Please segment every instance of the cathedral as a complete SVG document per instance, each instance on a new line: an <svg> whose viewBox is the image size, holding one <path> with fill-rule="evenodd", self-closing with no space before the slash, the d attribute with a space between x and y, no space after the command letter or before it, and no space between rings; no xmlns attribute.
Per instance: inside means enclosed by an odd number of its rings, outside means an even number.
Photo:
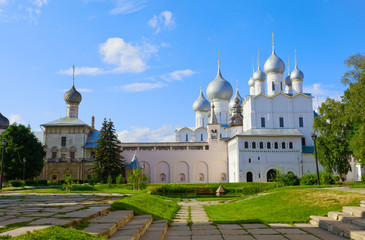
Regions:
<svg viewBox="0 0 365 240"><path fill-rule="evenodd" d="M195 127L186 127L175 130L175 142L148 142L120 143L121 154L128 163L127 169L134 167L142 168L150 183L205 183L228 182L270 182L275 169L291 172L300 177L308 172L315 173L314 145L311 137L313 122L316 114L313 110L312 94L303 92L304 73L299 69L295 56L295 69L291 72L288 65L288 74L284 79L285 64L275 51L273 43L271 56L266 60L262 71L259 60L256 70L248 81L249 95L241 98L237 85L234 97L232 85L222 75L219 60L217 75L209 84L206 90L206 98L202 88L192 107L196 115ZM94 161L96 140L99 132L94 128L94 116L90 126L78 119L78 111L82 97L73 84L71 89L64 94L67 116L42 125L44 129L44 140L46 152L45 165L41 177L50 180L63 179L67 176L80 179L91 177ZM348 176L348 180L357 180L362 176L354 162L352 171Z"/></svg>

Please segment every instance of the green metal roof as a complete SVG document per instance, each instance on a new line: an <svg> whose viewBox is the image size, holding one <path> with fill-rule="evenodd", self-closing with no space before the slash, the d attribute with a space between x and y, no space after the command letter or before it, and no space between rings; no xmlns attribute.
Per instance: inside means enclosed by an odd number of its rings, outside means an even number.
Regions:
<svg viewBox="0 0 365 240"><path fill-rule="evenodd" d="M312 154L314 151L314 146L302 146L302 153L307 154Z"/></svg>
<svg viewBox="0 0 365 240"><path fill-rule="evenodd" d="M250 129L238 135L239 136L297 136L299 137L304 135L299 131L296 129Z"/></svg>
<svg viewBox="0 0 365 240"><path fill-rule="evenodd" d="M91 127L89 125L83 122L77 118L64 117L66 118L61 118L57 120L49 122L45 124L41 125L42 126L87 126Z"/></svg>

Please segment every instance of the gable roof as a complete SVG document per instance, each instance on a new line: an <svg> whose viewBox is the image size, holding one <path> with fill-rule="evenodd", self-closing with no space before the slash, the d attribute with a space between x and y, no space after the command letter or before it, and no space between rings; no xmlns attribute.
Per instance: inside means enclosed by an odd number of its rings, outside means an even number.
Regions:
<svg viewBox="0 0 365 240"><path fill-rule="evenodd" d="M304 135L299 131L296 129L250 129L236 136L259 136L257 137L264 136L296 136L300 137Z"/></svg>

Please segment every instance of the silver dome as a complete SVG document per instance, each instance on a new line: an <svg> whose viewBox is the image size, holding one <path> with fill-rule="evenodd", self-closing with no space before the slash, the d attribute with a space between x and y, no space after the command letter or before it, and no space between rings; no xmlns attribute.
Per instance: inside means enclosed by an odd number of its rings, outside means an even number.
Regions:
<svg viewBox="0 0 365 240"><path fill-rule="evenodd" d="M65 102L68 103L79 104L81 102L82 98L81 94L75 89L74 84L73 84L72 88L68 91L65 93L64 98Z"/></svg>
<svg viewBox="0 0 365 240"><path fill-rule="evenodd" d="M229 110L231 110L232 111L236 103L235 102L237 97L239 100L239 105L242 105L243 101L243 99L240 95L238 89L238 87L236 87L236 92L234 96L229 103Z"/></svg>
<svg viewBox="0 0 365 240"><path fill-rule="evenodd" d="M292 80L301 81L304 79L304 75L302 71L297 68L297 65L294 70L290 75L290 77Z"/></svg>
<svg viewBox="0 0 365 240"><path fill-rule="evenodd" d="M286 86L291 86L292 85L292 81L291 80L290 74L288 74L284 81L284 82Z"/></svg>
<svg viewBox="0 0 365 240"><path fill-rule="evenodd" d="M193 104L193 109L195 112L200 111L205 112L209 112L210 108L210 104L204 96L203 94L202 87L200 90L200 94L198 98L197 98Z"/></svg>
<svg viewBox="0 0 365 240"><path fill-rule="evenodd" d="M264 81L266 80L266 76L264 72L261 71L260 67L258 67L257 71L254 73L252 79L255 81Z"/></svg>
<svg viewBox="0 0 365 240"><path fill-rule="evenodd" d="M248 82L249 87L253 87L254 85L254 81L252 77L251 77Z"/></svg>
<svg viewBox="0 0 365 240"><path fill-rule="evenodd" d="M0 129L7 129L9 126L9 120L4 116L0 113Z"/></svg>
<svg viewBox="0 0 365 240"><path fill-rule="evenodd" d="M233 89L230 83L223 78L220 71L220 67L218 63L218 71L215 79L211 82L209 84L206 91L207 95L210 100L210 101L217 100L230 100L233 94Z"/></svg>
<svg viewBox="0 0 365 240"><path fill-rule="evenodd" d="M264 71L267 75L271 73L279 73L283 74L285 70L285 65L281 58L276 55L274 51L273 52L272 54L265 63L264 66Z"/></svg>

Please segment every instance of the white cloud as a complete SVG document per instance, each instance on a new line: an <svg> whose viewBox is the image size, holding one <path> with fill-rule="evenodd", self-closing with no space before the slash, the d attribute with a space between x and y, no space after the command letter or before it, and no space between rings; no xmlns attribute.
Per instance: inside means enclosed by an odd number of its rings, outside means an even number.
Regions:
<svg viewBox="0 0 365 240"><path fill-rule="evenodd" d="M0 0L0 4L3 5L7 4L7 0Z"/></svg>
<svg viewBox="0 0 365 240"><path fill-rule="evenodd" d="M162 11L158 17L155 15L146 23L157 31L154 32L158 33L162 30L161 29L167 30L171 30L175 28L176 24L174 19L173 16L172 12L168 11Z"/></svg>
<svg viewBox="0 0 365 240"><path fill-rule="evenodd" d="M48 2L48 0L33 0L33 4L39 8L43 7L42 6L47 4Z"/></svg>
<svg viewBox="0 0 365 240"><path fill-rule="evenodd" d="M186 77L189 77L196 73L196 72L193 71L189 69L185 69L187 70L180 70L174 71L172 72L161 76L162 79L169 82L175 80L181 80Z"/></svg>
<svg viewBox="0 0 365 240"><path fill-rule="evenodd" d="M316 111L318 108L318 106L322 106L321 105L328 97L331 98L338 98L344 93L334 90L335 85L323 85L319 83L314 83L313 85L309 86L304 86L302 90L306 93L311 93L314 98L313 99L313 107Z"/></svg>
<svg viewBox="0 0 365 240"><path fill-rule="evenodd" d="M160 88L167 86L167 84L162 82L158 82L154 83L134 83L121 86L116 86L111 89L112 91L121 92L119 91L128 92L139 92Z"/></svg>
<svg viewBox="0 0 365 240"><path fill-rule="evenodd" d="M19 124L24 124L22 125L26 124L25 120L23 120L19 114L12 114L14 113L10 114L9 119L10 124L16 123Z"/></svg>
<svg viewBox="0 0 365 240"><path fill-rule="evenodd" d="M97 67L75 67L75 75L96 75L105 73L106 72L102 69ZM61 69L58 73L64 74L67 75L72 75L73 73L73 69L71 66L70 68L62 70Z"/></svg>
<svg viewBox="0 0 365 240"><path fill-rule="evenodd" d="M174 133L175 129L176 128L170 125L164 125L160 128L156 129L152 129L145 127L133 127L132 126L130 130L125 130L118 133L119 140L122 142L174 142L175 140Z"/></svg>
<svg viewBox="0 0 365 240"><path fill-rule="evenodd" d="M115 8L112 9L109 13L114 15L119 14L127 14L135 12L140 10L144 8L145 6L145 0L115 0Z"/></svg>

